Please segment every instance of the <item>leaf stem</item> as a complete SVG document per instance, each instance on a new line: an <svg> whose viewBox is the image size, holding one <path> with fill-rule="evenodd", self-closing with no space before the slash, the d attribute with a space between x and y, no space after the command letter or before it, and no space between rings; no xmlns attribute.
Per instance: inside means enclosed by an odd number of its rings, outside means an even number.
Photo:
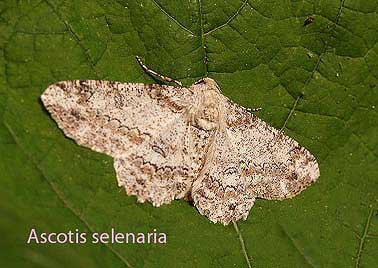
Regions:
<svg viewBox="0 0 378 268"><path fill-rule="evenodd" d="M243 254L246 260L248 267L248 268L252 268L248 255L247 251L246 250L244 240L240 231L236 222L232 220L234 228L236 231L238 235L240 243L242 248Z"/></svg>

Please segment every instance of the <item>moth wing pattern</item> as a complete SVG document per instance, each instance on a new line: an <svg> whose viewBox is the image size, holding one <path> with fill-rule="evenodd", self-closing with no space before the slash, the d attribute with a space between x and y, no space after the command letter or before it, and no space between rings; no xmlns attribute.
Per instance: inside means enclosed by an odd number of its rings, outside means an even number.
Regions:
<svg viewBox="0 0 378 268"><path fill-rule="evenodd" d="M192 191L192 197L195 205L201 214L206 216L214 223L219 222L226 225L231 221L236 221L242 218L246 219L254 203L255 199L252 191L248 188L248 184L240 170L238 155L236 145L231 143L226 131L217 131L213 142L208 151L208 158L203 170L198 179L194 181Z"/></svg>
<svg viewBox="0 0 378 268"><path fill-rule="evenodd" d="M240 171L254 193L256 197L261 198L275 200L279 200L293 197L317 180L320 174L318 164L315 158L308 150L301 146L293 139L287 136L281 131L274 128L254 115L250 113L244 108L228 100L226 103L226 120L227 132L229 137L239 150L238 156L241 169Z"/></svg>
<svg viewBox="0 0 378 268"><path fill-rule="evenodd" d="M150 201L154 206L158 206L169 203L174 199L178 199L183 198L190 199L190 193L193 181L197 178L199 172L203 164L203 160L208 144L208 133L199 130L187 124L187 122L181 119L180 122L173 121L169 126L162 128L161 134L153 139L151 146L146 148L144 152L134 152L130 154L115 158L114 166L117 172L119 186L124 186L128 195L136 195L140 202ZM162 157L166 159L169 155L170 164L161 164L156 160ZM185 115L182 116L186 119Z"/></svg>
<svg viewBox="0 0 378 268"><path fill-rule="evenodd" d="M205 78L196 82L189 88L160 85L89 80L76 80L60 82L48 87L41 97L42 101L66 136L76 141L78 144L113 157L119 187L124 187L128 195L136 195L139 202L149 201L155 206L169 203L174 199L185 198L193 201L200 213L208 217L211 221L225 224L247 218L256 198L273 199L278 200L293 197L319 178L319 168L314 156L297 142L253 115L246 109L223 96L217 83L212 78Z"/></svg>
<svg viewBox="0 0 378 268"><path fill-rule="evenodd" d="M226 225L231 221L236 221L240 219L246 219L256 198L273 199L279 200L293 197L315 181L319 176L319 169L315 158L305 148L300 146L297 142L253 115L244 108L224 97L224 107L223 118L212 146L213 152L209 151L213 157L209 165L205 165L203 174L194 182L192 192L194 203L201 213L205 215L213 222L220 222Z"/></svg>
<svg viewBox="0 0 378 268"><path fill-rule="evenodd" d="M57 83L48 87L41 97L42 101L66 136L74 140L80 145L111 156L115 159L114 164L119 185L124 187L129 195L137 195L139 202L150 201L156 206L166 203L170 203L174 198L182 198L189 189L193 179L193 165L190 160L191 155L184 153L188 144L182 142L189 131L185 112L187 107L192 101L192 94L187 88L161 85L148 85L136 83L123 83L106 81L86 80L74 80ZM192 154L197 153L191 149Z"/></svg>

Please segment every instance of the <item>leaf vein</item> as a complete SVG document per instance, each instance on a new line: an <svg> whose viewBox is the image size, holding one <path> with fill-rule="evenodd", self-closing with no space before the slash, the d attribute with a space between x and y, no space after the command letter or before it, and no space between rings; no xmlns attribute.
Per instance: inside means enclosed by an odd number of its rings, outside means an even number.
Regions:
<svg viewBox="0 0 378 268"><path fill-rule="evenodd" d="M233 225L235 230L238 235L239 239L243 254L247 263L248 267L248 268L252 268L249 257L248 258L248 253L247 253L244 241L242 234L239 229L237 223L234 221L233 220Z"/></svg>
<svg viewBox="0 0 378 268"><path fill-rule="evenodd" d="M245 0L233 15L228 18L225 23L222 24L210 30L203 34L206 35L211 34L211 33L216 31L226 26L233 20L237 17L247 4L248 2L248 0Z"/></svg>
<svg viewBox="0 0 378 268"><path fill-rule="evenodd" d="M91 68L97 78L101 77L95 67L95 64L90 55L87 48L82 44L82 41L78 35L73 29L71 25L59 14L52 4L47 0L43 0L46 4L64 25L75 41L82 50L86 58L90 68Z"/></svg>
<svg viewBox="0 0 378 268"><path fill-rule="evenodd" d="M206 44L206 37L204 34L203 16L202 11L202 0L196 0L198 1L199 17L200 20L199 20L201 32L201 45L203 49L203 54L204 54L203 58L203 62L205 66L205 72L204 76L207 77L208 75L208 62Z"/></svg>
<svg viewBox="0 0 378 268"><path fill-rule="evenodd" d="M312 262L310 258L305 254L302 247L298 244L297 240L293 238L281 224L279 224L284 234L287 236L294 247L303 258L307 264L311 266L311 267L315 267L315 266Z"/></svg>
<svg viewBox="0 0 378 268"><path fill-rule="evenodd" d="M318 69L319 68L322 56L324 55L327 50L328 46L328 44L326 41L323 48L323 50L320 55L319 54L318 60L313 69L310 75L303 85L302 90L304 89L313 78L315 73ZM285 128L288 121L292 115L300 99L304 94L302 91L301 95L298 96L293 106L293 107L287 117L281 129L282 131L284 127ZM343 10L345 0L341 0L339 9L335 19L335 25L338 25L338 23L342 13L342 8Z"/></svg>
<svg viewBox="0 0 378 268"><path fill-rule="evenodd" d="M370 208L369 214L367 218L362 237L359 240L359 247L357 253L355 265L355 268L359 268L360 266L361 259L362 253L364 246L366 238L367 238L369 226L370 226L371 220L373 214L373 210L374 209Z"/></svg>
<svg viewBox="0 0 378 268"><path fill-rule="evenodd" d="M196 36L193 32L180 22L172 15L167 12L159 3L154 0L151 0L161 12L165 14L167 17L173 21L180 27L187 32L194 36Z"/></svg>
<svg viewBox="0 0 378 268"><path fill-rule="evenodd" d="M280 130L283 130L286 126L288 122L288 121L294 112L296 107L297 106L299 101L303 96L303 94L300 94L296 99L288 115L285 120L283 125L282 126Z"/></svg>

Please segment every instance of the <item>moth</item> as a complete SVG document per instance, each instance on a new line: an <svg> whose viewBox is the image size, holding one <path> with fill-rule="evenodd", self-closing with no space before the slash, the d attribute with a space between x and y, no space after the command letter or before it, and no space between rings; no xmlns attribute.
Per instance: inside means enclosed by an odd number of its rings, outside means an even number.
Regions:
<svg viewBox="0 0 378 268"><path fill-rule="evenodd" d="M156 208L173 200L183 198L192 202L199 212L215 223L219 222L225 225L246 218L256 198L279 200L293 197L319 178L319 169L315 157L297 142L258 118L247 109L235 103L224 95L215 80L207 77L199 80L189 87L154 84L129 83L95 80L77 80L60 82L49 86L41 96L42 102L65 135L80 145L113 157L118 185L125 188L127 195L135 195L140 202L150 201Z"/></svg>

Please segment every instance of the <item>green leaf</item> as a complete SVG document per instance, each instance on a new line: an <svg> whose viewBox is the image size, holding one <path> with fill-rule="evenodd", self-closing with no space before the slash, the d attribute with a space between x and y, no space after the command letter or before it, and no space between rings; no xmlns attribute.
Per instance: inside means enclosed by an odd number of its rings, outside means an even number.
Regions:
<svg viewBox="0 0 378 268"><path fill-rule="evenodd" d="M2 267L247 267L246 254L252 267L373 267L377 266L378 230L378 2L374 0L274 1L245 0L225 1L204 0L190 1L147 0L133 1L3 0L0 5L0 258ZM318 158L321 176L318 182L292 200L276 201L258 200L246 221L226 227L212 224L185 201L174 201L171 205L155 208L148 204L140 204L117 187L111 158L81 147L65 137L42 106L39 97L48 84L67 79L101 79L131 82L154 83L153 79L143 72L135 60L135 54L143 57L147 65L161 73L180 80L187 86L205 75L216 79L227 96L244 107L263 107L258 116L297 140ZM146 232L156 230L167 234L167 244L26 244L31 227L40 232L109 232L112 227L119 232ZM315 18L311 24L303 25L308 16Z"/></svg>

